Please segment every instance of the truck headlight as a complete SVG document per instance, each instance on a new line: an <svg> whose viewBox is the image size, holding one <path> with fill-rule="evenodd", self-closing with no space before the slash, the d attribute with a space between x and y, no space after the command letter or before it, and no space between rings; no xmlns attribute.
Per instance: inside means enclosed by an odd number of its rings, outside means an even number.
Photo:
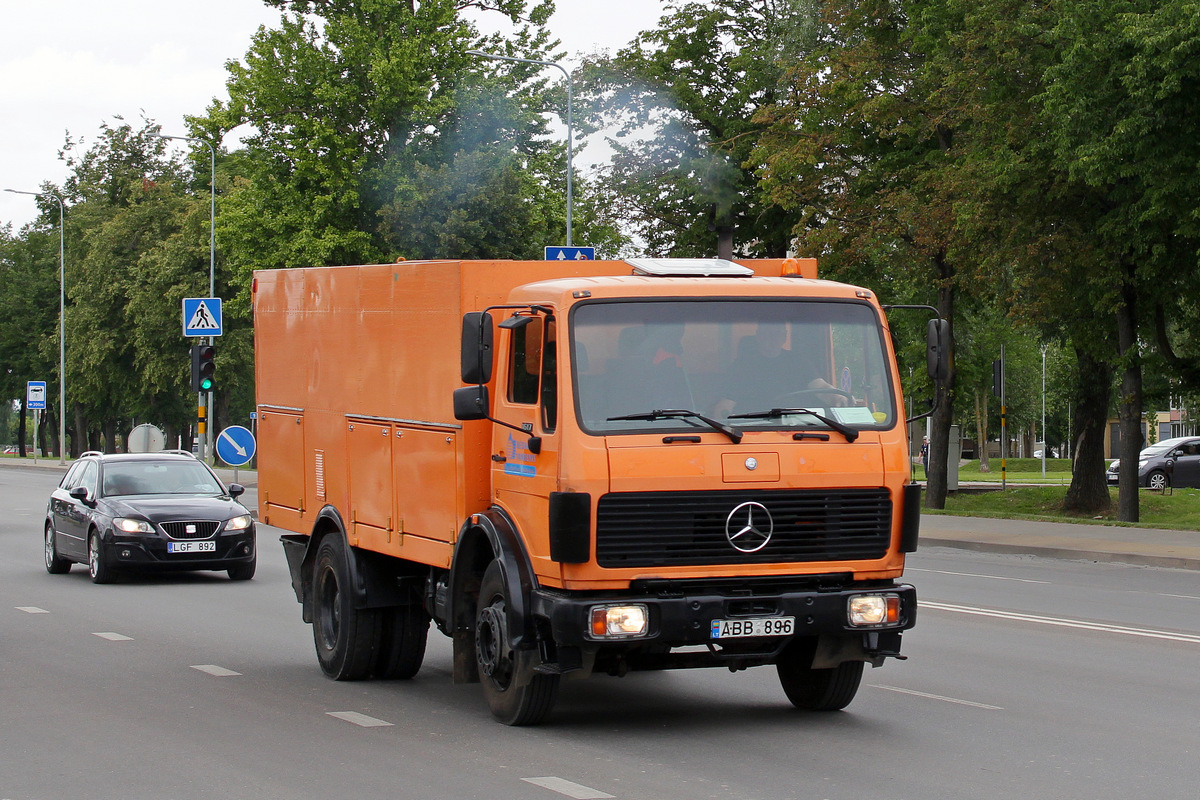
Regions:
<svg viewBox="0 0 1200 800"><path fill-rule="evenodd" d="M854 595L849 598L847 609L849 624L854 627L876 627L896 625L900 622L900 596L890 594L871 594L869 595Z"/></svg>
<svg viewBox="0 0 1200 800"><path fill-rule="evenodd" d="M648 607L642 604L594 606L590 608L590 631L593 639L608 639L629 638L643 636L648 632Z"/></svg>

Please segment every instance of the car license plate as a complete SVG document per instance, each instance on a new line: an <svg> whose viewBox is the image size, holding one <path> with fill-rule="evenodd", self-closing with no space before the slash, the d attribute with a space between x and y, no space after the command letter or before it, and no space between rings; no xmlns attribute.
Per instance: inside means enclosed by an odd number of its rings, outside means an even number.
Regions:
<svg viewBox="0 0 1200 800"><path fill-rule="evenodd" d="M167 547L168 553L216 552L216 545L214 541L184 541L180 542L172 541L167 543Z"/></svg>
<svg viewBox="0 0 1200 800"><path fill-rule="evenodd" d="M763 618L726 619L712 620L711 625L711 639L791 635L794 630L794 617L765 617Z"/></svg>

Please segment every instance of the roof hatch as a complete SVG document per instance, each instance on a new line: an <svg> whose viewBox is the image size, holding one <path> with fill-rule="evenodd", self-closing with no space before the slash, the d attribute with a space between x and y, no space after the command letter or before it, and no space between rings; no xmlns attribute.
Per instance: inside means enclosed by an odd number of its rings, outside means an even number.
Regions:
<svg viewBox="0 0 1200 800"><path fill-rule="evenodd" d="M633 274L658 277L749 277L754 275L753 270L724 259L710 258L660 258L656 259L625 259L633 268Z"/></svg>

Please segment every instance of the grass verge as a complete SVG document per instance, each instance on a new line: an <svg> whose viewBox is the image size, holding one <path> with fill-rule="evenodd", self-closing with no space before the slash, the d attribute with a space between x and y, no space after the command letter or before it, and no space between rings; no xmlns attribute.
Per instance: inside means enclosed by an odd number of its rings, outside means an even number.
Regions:
<svg viewBox="0 0 1200 800"><path fill-rule="evenodd" d="M1068 486L1010 486L1006 491L954 492L948 496L945 511L939 512L953 515L1101 524L1188 530L1200 530L1200 489L1178 489L1166 494L1141 489L1139 500L1140 522L1135 524L1118 522L1116 518L1117 492L1115 488L1110 489L1111 507L1105 514L1087 516L1065 512L1062 507Z"/></svg>

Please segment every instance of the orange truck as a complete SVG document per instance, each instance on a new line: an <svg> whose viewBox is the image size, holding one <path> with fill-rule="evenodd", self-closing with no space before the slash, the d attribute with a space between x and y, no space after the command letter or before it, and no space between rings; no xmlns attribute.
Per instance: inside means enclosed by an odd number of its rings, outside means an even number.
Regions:
<svg viewBox="0 0 1200 800"><path fill-rule="evenodd" d="M831 710L845 708L858 690L863 668L900 655L901 633L916 623L916 590L898 579L917 542L920 489L912 483L899 376L884 311L870 290L817 279L813 260L645 260L576 262L442 261L258 271L254 283L260 520L291 532L282 537L295 593L312 628L320 667L331 679L409 678L422 666L430 622L452 639L454 681L480 683L493 716L509 725L536 724L551 711L560 679L672 668L775 666L786 697L800 709ZM930 374L945 368L942 328L930 323Z"/></svg>

